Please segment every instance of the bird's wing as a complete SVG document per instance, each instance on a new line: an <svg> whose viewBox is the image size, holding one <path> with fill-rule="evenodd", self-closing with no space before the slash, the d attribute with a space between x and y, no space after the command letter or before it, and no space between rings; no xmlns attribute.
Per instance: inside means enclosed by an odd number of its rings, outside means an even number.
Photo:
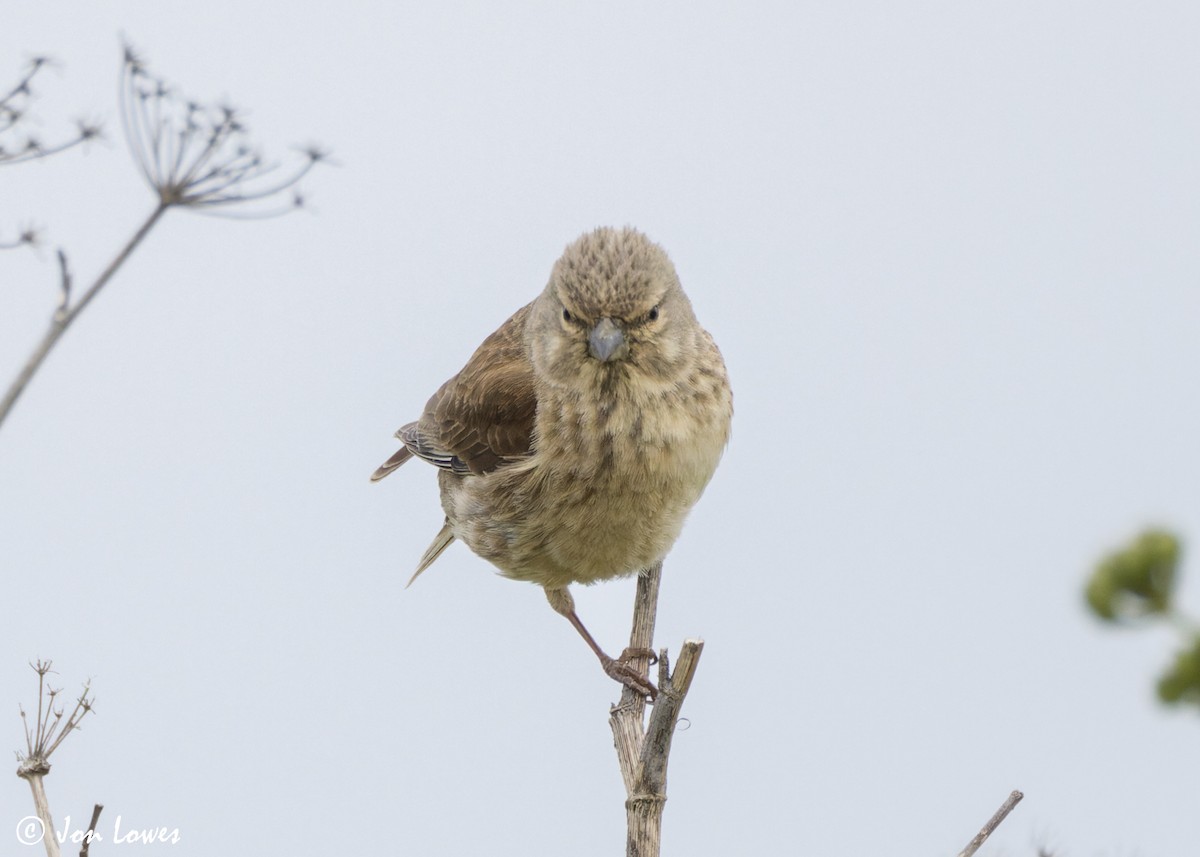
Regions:
<svg viewBox="0 0 1200 857"><path fill-rule="evenodd" d="M484 474L506 462L520 458L530 453L536 409L534 377L525 342L525 328L531 305L526 305L481 344L461 371L447 382L431 397L420 420L402 427L397 434L411 453L441 468L461 473Z"/></svg>

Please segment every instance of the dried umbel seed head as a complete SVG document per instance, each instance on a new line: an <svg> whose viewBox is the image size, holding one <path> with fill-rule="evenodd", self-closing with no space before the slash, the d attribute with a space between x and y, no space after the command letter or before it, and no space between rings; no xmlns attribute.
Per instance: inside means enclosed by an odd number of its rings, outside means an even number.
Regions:
<svg viewBox="0 0 1200 857"><path fill-rule="evenodd" d="M297 183L318 163L328 160L327 152L315 145L298 148L290 166L264 157L252 141L238 110L227 104L210 105L180 96L163 79L150 74L144 61L130 48L126 46L122 73L121 102L122 125L132 154L143 176L165 206L179 206L206 213L237 217L275 216L302 206L305 198L297 191Z"/></svg>

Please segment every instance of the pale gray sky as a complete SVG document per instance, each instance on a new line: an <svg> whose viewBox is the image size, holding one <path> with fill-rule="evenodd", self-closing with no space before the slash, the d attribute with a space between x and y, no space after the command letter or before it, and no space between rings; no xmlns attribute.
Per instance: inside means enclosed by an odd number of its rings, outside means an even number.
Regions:
<svg viewBox="0 0 1200 857"><path fill-rule="evenodd" d="M459 544L409 591L402 587L440 521L433 469L412 466L377 486L366 477L393 449L389 436L509 313L539 292L562 247L596 224L634 224L665 246L729 366L737 397L733 444L666 566L658 644L701 635L708 644L674 747L665 828L666 854L954 855L1013 787L1027 794L988 853L1173 857L1195 851L1200 721L1157 706L1151 684L1174 650L1168 633L1100 630L1081 610L1080 586L1094 559L1152 521L1200 534L1200 336L1200 6L1182 3L757 3L166 3L21 4L0 27L0 81L36 52L59 59L37 108L47 136L78 113L107 119L112 144L0 172L0 230L32 221L48 228L43 254L0 254L0 379L6 384L41 332L56 297L53 246L66 246L79 280L95 274L153 206L118 137L115 98L121 32L188 94L244 105L257 140L270 149L317 140L341 162L305 183L315 212L249 225L172 212L59 346L0 433L5 622L0 625L0 736L20 747L16 702L34 700L30 658L53 657L67 692L93 677L99 714L61 749L47 783L56 814L82 826L95 800L127 827L179 827L183 841L152 850L175 855L377 852L420 855L620 854L624 839L623 793L605 717L617 690L537 588L504 580ZM626 638L632 581L575 592L584 620L610 650ZM25 783L0 779L0 842L32 808ZM1195 559L1185 557L1185 601L1200 612Z"/></svg>

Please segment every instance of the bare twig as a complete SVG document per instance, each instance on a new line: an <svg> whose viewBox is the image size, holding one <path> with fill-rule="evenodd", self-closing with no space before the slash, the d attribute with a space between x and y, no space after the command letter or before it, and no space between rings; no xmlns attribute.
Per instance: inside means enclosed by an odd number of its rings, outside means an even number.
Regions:
<svg viewBox="0 0 1200 857"><path fill-rule="evenodd" d="M50 808L44 785L44 772L31 772L23 773L18 768L18 775L26 779L29 783L32 791L35 809L35 813L40 821L40 836L48 857L61 857L61 852L58 840L54 830Z"/></svg>
<svg viewBox="0 0 1200 857"><path fill-rule="evenodd" d="M972 857L1023 797L1023 792L1014 790L980 831L960 853L957 857Z"/></svg>
<svg viewBox="0 0 1200 857"><path fill-rule="evenodd" d="M53 317L56 321L65 318L70 308L70 295L72 284L72 277L65 251L59 247L57 254L60 270L60 300Z"/></svg>
<svg viewBox="0 0 1200 857"><path fill-rule="evenodd" d="M59 339L87 305L113 276L167 209L166 205L160 203L112 261L90 286L78 302L68 308L70 285L70 275L66 265L65 253L59 255L61 269L60 302L53 315L45 333L8 389L0 405L0 424L1 426L27 385Z"/></svg>
<svg viewBox="0 0 1200 857"><path fill-rule="evenodd" d="M100 815L103 809L103 804L95 804L89 824L89 826L83 838L82 847L80 853L80 857L87 857L92 839L96 836L96 827Z"/></svg>
<svg viewBox="0 0 1200 857"><path fill-rule="evenodd" d="M627 795L627 857L658 857L661 845L661 820L666 797L667 766L672 738L703 647L702 640L684 641L675 670L671 673L667 650L660 650L658 695L647 726L645 722L645 698L628 687L623 691L621 701L610 710L610 724ZM630 643L632 650L651 650L661 576L660 562L639 578ZM644 675L648 665L648 658L631 659L631 664Z"/></svg>

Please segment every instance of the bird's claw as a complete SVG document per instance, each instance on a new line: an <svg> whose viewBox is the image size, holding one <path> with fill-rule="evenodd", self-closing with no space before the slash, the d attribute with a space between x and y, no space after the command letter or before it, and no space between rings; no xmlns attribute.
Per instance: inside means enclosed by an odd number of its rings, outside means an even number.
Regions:
<svg viewBox="0 0 1200 857"><path fill-rule="evenodd" d="M657 689L649 680L624 662L628 651L617 659L606 658L602 663L604 671L608 676L641 695L648 698L652 701L657 698Z"/></svg>

